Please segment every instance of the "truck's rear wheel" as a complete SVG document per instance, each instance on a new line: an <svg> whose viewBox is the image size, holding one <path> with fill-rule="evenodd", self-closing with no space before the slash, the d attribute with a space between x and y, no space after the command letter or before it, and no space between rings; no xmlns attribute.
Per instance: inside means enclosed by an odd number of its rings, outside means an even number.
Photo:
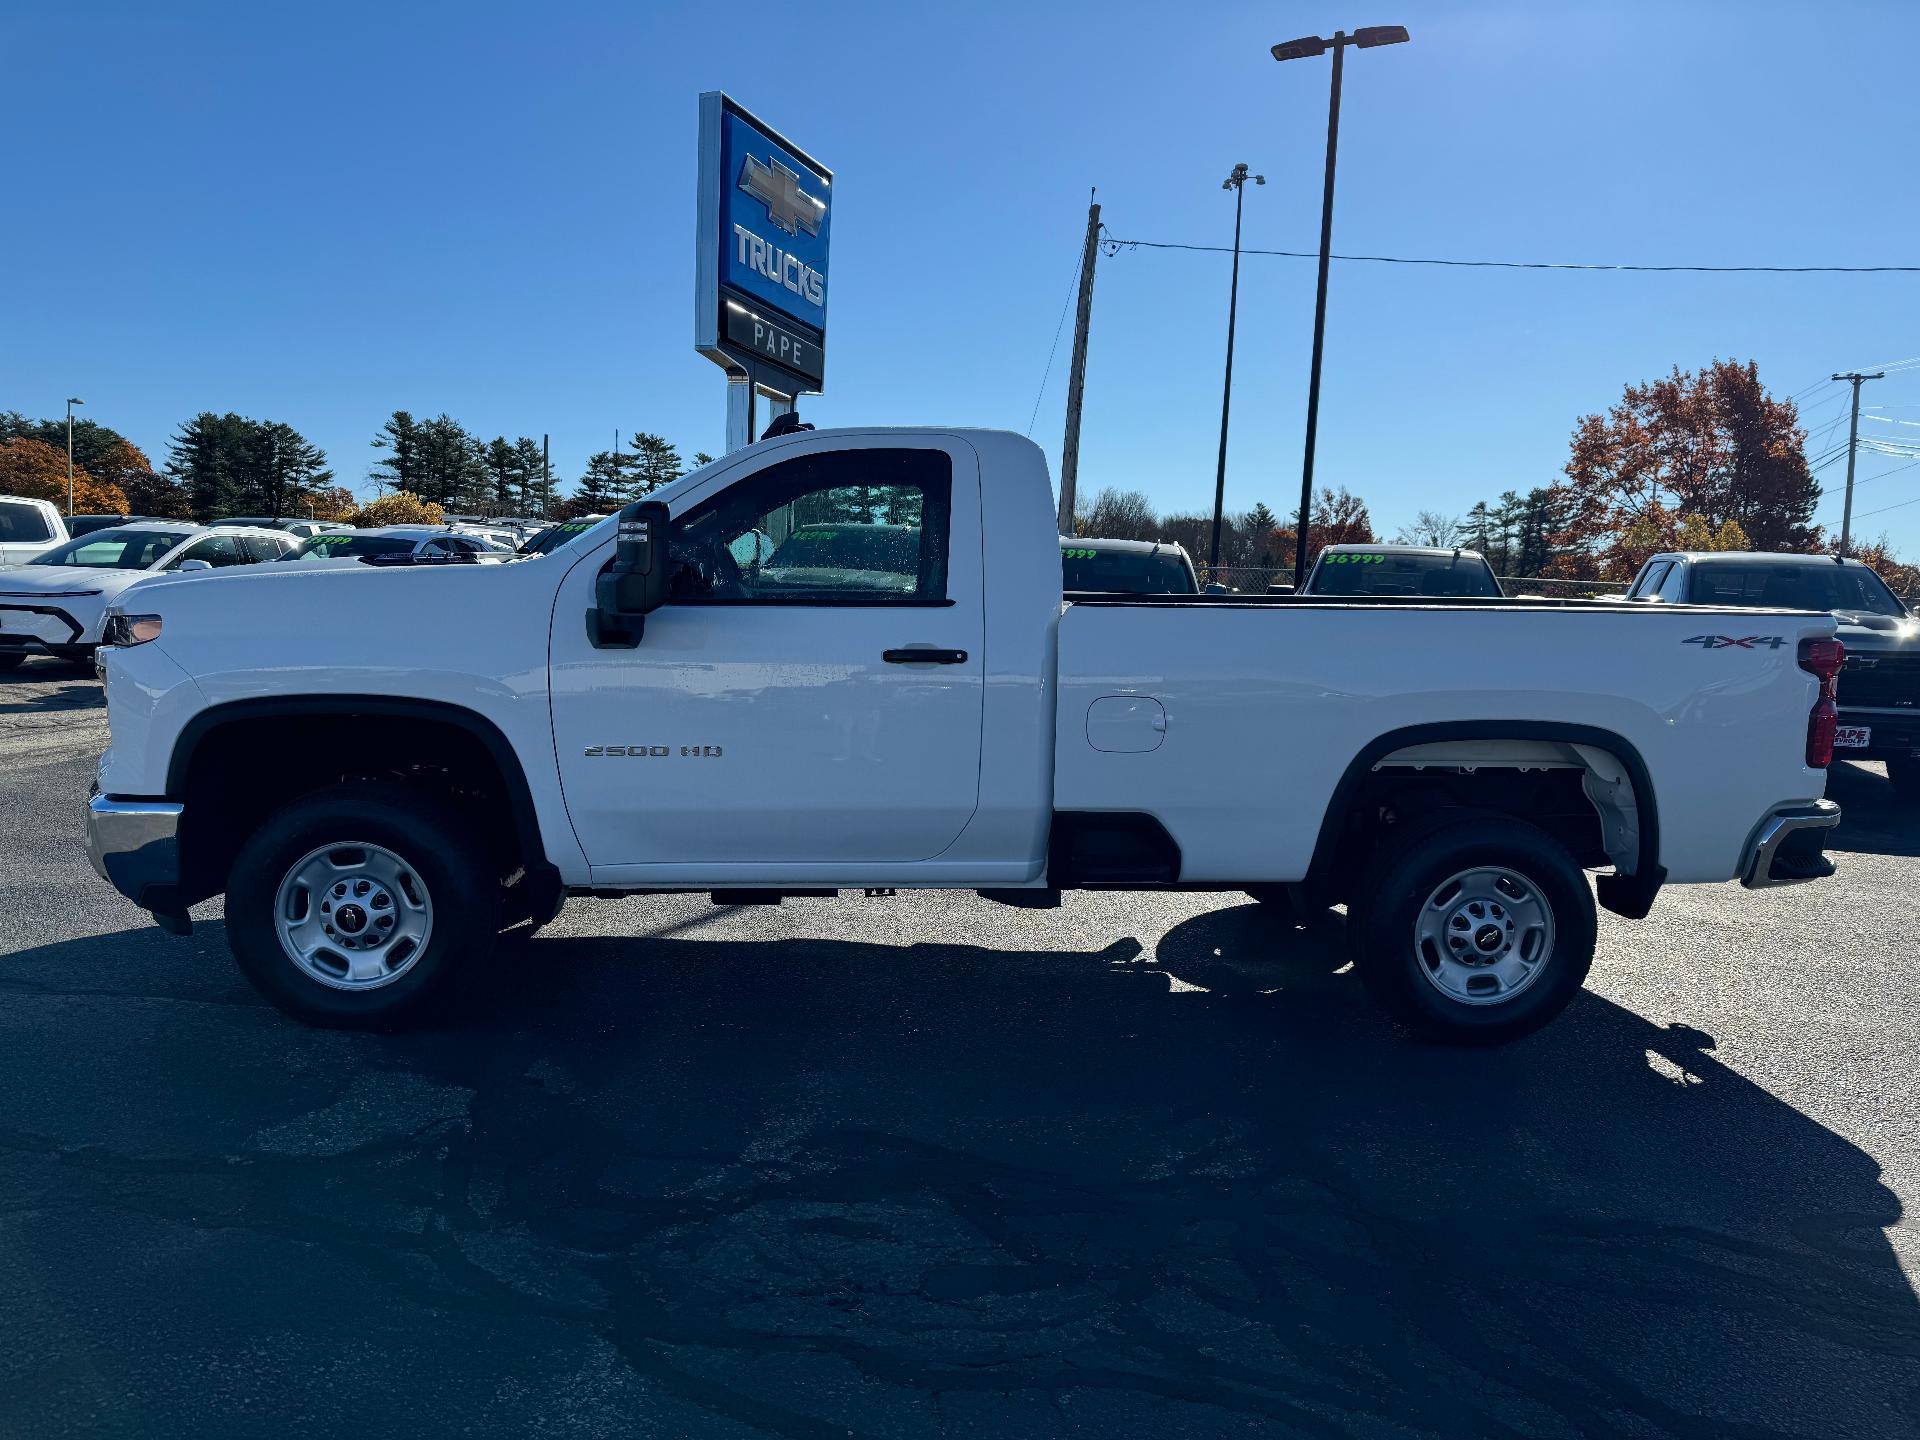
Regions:
<svg viewBox="0 0 1920 1440"><path fill-rule="evenodd" d="M497 887L485 854L454 813L431 796L368 783L348 783L298 799L268 818L245 844L229 878L226 909L229 944L243 973L261 994L283 1012L312 1024L351 1028L386 1028L422 1017L445 988L453 971L476 973L494 937Z"/></svg>
<svg viewBox="0 0 1920 1440"><path fill-rule="evenodd" d="M1596 937L1595 908L1587 877L1560 843L1524 820L1480 816L1417 832L1377 855L1361 895L1348 904L1356 967L1372 994L1399 1020L1427 1038L1467 1044L1498 1044L1531 1032L1556 1017L1579 991L1590 968Z"/></svg>

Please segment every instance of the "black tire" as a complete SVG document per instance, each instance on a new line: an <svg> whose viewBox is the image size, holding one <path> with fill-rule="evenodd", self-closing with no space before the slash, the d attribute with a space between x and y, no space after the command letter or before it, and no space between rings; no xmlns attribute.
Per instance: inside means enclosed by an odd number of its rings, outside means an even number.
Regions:
<svg viewBox="0 0 1920 1440"><path fill-rule="evenodd" d="M10 672L18 668L24 661L26 657L26 652L15 650L0 651L0 673Z"/></svg>
<svg viewBox="0 0 1920 1440"><path fill-rule="evenodd" d="M1908 755L1890 757L1885 761L1888 778L1898 798L1907 803L1920 802L1920 757Z"/></svg>
<svg viewBox="0 0 1920 1440"><path fill-rule="evenodd" d="M1516 818L1482 816L1424 828L1383 847L1371 864L1360 894L1348 902L1348 923L1356 968L1370 992L1395 1019L1425 1038L1449 1043L1483 1045L1505 1043L1539 1029L1558 1015L1580 990L1591 966L1596 936L1594 897L1586 875L1562 845L1540 828ZM1421 952L1415 924L1430 897L1450 879L1477 867L1500 867L1525 881L1547 905L1555 936L1541 967L1507 999L1471 1003L1451 997L1428 975L1442 973L1442 966Z"/></svg>
<svg viewBox="0 0 1920 1440"><path fill-rule="evenodd" d="M304 796L271 815L244 844L227 882L226 921L229 944L240 970L259 993L283 1013L314 1025L353 1029L391 1029L427 1018L459 975L479 976L498 929L499 885L486 849L472 838L475 827L437 797L391 784L349 782ZM398 977L368 989L335 989L302 969L282 945L274 911L281 884L301 858L333 843L349 849L355 843L381 846L415 870L431 905L431 928L420 951Z"/></svg>

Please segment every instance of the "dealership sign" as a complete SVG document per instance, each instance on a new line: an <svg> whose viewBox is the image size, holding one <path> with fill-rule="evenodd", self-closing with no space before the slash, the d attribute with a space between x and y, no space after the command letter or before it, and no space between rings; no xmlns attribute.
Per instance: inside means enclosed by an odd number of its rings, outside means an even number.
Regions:
<svg viewBox="0 0 1920 1440"><path fill-rule="evenodd" d="M824 376L832 174L720 92L701 95L696 284L696 349L728 370L790 395L820 390Z"/></svg>

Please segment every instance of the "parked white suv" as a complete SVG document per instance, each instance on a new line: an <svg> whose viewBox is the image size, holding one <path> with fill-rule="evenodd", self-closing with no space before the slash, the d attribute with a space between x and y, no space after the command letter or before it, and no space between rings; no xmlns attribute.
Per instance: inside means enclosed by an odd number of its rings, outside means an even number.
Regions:
<svg viewBox="0 0 1920 1440"><path fill-rule="evenodd" d="M0 566L23 563L67 540L69 535L58 509L46 500L0 494Z"/></svg>
<svg viewBox="0 0 1920 1440"><path fill-rule="evenodd" d="M188 574L278 559L296 543L291 537L271 530L220 526L209 528L186 522L144 521L128 526L98 530L67 542L21 565L0 569L0 671L13 669L32 653L84 661L101 641L105 609L139 581L161 574Z"/></svg>

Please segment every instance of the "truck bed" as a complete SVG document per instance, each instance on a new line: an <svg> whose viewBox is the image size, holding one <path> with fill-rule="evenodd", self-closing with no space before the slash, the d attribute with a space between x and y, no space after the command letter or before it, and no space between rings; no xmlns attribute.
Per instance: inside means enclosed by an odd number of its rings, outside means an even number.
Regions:
<svg viewBox="0 0 1920 1440"><path fill-rule="evenodd" d="M1287 596L1074 596L1059 621L1055 804L1062 813L1132 811L1155 818L1177 846L1182 883L1254 882L1305 878L1338 786L1411 746L1500 736L1544 744L1603 748L1650 779L1641 822L1657 829L1651 856L1676 881L1726 880L1737 872L1747 831L1728 816L1759 818L1773 805L1820 797L1825 773L1805 766L1804 742L1818 682L1798 667L1799 641L1831 634L1831 618L1806 612L1531 599L1340 599Z"/></svg>

